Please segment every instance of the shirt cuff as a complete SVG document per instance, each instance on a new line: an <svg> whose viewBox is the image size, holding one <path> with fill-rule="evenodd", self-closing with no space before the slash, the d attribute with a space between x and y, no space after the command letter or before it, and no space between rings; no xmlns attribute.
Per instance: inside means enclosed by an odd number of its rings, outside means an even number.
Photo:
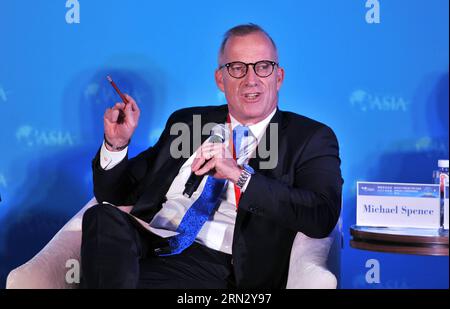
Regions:
<svg viewBox="0 0 450 309"><path fill-rule="evenodd" d="M127 153L128 147L120 151L116 152L109 151L106 147L105 142L106 141L103 141L100 153L100 163L101 167L105 170L109 170L111 169L118 164L125 158Z"/></svg>

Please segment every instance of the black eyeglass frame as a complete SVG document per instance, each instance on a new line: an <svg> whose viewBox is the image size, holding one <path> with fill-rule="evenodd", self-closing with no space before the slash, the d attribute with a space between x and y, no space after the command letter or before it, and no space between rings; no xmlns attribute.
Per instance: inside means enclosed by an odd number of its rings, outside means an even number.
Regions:
<svg viewBox="0 0 450 309"><path fill-rule="evenodd" d="M245 63L240 61L236 61L230 62L222 65L217 69L223 69L225 66L227 69L227 71L230 76L234 78L239 79L243 78L247 75L249 66L252 65L255 73L258 77L265 78L271 76L275 68L275 65L279 67L279 63L269 60L262 60L254 63ZM258 63L268 63L273 66L272 67L272 71L268 75L264 76L262 76L257 73L255 68ZM242 64L246 67L244 75L240 77L236 77L231 74L230 72L230 68L232 64L236 64L237 63Z"/></svg>

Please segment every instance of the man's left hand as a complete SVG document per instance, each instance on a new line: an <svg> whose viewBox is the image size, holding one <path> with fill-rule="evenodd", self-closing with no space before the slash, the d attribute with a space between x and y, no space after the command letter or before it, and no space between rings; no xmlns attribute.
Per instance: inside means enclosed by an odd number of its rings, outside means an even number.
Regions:
<svg viewBox="0 0 450 309"><path fill-rule="evenodd" d="M198 149L196 158L194 160L191 167L192 171L197 175L203 175L207 173L216 178L223 179L227 179L235 183L237 182L242 171L240 167L238 166L231 153L224 143L212 143L206 142Z"/></svg>

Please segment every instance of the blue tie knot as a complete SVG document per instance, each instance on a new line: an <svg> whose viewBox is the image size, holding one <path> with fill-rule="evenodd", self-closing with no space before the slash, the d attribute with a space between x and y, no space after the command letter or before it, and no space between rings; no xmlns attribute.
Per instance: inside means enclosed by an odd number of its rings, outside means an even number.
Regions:
<svg viewBox="0 0 450 309"><path fill-rule="evenodd" d="M241 149L243 137L248 137L249 133L249 129L247 126L239 125L235 127L233 131L233 137L235 152L237 157L239 157L239 154Z"/></svg>

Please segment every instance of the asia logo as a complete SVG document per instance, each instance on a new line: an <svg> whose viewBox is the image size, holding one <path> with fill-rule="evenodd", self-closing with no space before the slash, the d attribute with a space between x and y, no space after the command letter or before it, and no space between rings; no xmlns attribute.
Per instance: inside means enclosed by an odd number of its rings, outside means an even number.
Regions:
<svg viewBox="0 0 450 309"><path fill-rule="evenodd" d="M397 97L390 95L375 95L361 89L358 89L353 91L350 95L349 99L351 106L363 112L373 111L394 112L406 112L410 103L401 97Z"/></svg>
<svg viewBox="0 0 450 309"><path fill-rule="evenodd" d="M49 131L39 130L27 125L22 125L16 132L16 138L19 143L22 143L29 147L40 146L63 146L67 145L71 146L74 144L72 135L68 132L57 131L53 130Z"/></svg>

